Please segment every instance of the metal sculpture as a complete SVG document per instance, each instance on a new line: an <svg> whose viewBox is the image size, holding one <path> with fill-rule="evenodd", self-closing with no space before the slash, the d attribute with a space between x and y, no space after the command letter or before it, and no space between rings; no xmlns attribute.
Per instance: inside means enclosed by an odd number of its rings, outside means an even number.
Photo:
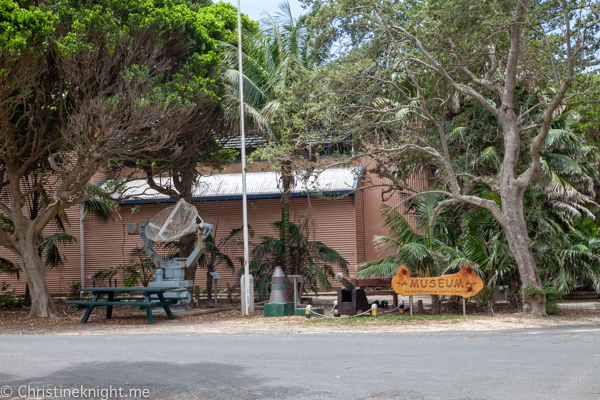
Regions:
<svg viewBox="0 0 600 400"><path fill-rule="evenodd" d="M157 268L154 274L154 282L149 283L149 287L173 287L178 288L164 293L164 298L179 298L178 304L171 306L171 311L184 311L190 309L189 304L193 298L188 289L194 283L190 280L185 280L185 268L194 265L198 260L204 251L206 239L213 229L212 225L205 222L200 218L195 207L182 199L176 204L161 211L149 221L128 224L128 233L132 235L139 234L144 244L144 250L152 260ZM196 233L198 237L197 245L188 257L178 257L163 259L154 248L154 242L169 242L191 233ZM199 218L200 223L196 223Z"/></svg>

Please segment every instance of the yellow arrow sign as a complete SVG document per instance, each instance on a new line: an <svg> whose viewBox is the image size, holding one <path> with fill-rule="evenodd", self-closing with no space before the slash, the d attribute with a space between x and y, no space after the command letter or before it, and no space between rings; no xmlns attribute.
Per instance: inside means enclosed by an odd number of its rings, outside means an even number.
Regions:
<svg viewBox="0 0 600 400"><path fill-rule="evenodd" d="M469 265L465 265L458 273L429 278L418 278L410 277L410 271L404 266L399 267L397 274L392 279L392 286L396 293L404 296L408 296L424 294L435 295L462 296L461 297L468 298L473 296L483 289L484 285L483 281L475 272L474 268Z"/></svg>

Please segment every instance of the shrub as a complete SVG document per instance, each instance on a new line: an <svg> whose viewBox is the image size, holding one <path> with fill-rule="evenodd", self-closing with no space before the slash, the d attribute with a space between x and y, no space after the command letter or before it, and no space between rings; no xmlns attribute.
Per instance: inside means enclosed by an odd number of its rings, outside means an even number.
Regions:
<svg viewBox="0 0 600 400"><path fill-rule="evenodd" d="M562 301L563 295L558 289L556 285L551 282L547 281L543 283L543 289L545 293L546 297L546 312L549 314L559 314L558 309L556 305Z"/></svg>
<svg viewBox="0 0 600 400"><path fill-rule="evenodd" d="M20 306L22 302L22 300L20 297L11 295L1 295L0 298L0 307L6 307L10 308Z"/></svg>

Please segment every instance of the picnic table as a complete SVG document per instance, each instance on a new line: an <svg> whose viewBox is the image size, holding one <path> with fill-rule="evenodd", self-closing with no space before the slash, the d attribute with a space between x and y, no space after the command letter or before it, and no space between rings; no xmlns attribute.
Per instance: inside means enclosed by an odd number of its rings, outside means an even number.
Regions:
<svg viewBox="0 0 600 400"><path fill-rule="evenodd" d="M170 305L176 304L180 300L184 300L184 298L176 297L165 298L163 293L169 290L178 289L175 287L95 287L93 288L82 288L81 291L90 292L94 295L91 301L85 301L81 300L75 301L67 301L67 304L72 304L76 305L80 308L88 308L80 323L86 323L94 307L107 307L106 312L106 319L111 319L113 306L138 306L141 310L145 309L147 313L147 320L148 324L153 324L152 308L162 307L166 313L169 319L175 319L170 309ZM118 296L129 292L142 292L142 296ZM150 297L157 296L153 299Z"/></svg>

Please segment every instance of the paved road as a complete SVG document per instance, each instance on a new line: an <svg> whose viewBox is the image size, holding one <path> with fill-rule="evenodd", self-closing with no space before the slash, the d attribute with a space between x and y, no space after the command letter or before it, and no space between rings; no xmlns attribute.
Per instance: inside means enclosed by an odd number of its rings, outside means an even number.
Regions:
<svg viewBox="0 0 600 400"><path fill-rule="evenodd" d="M446 399L600 399L600 326L495 332L409 334L285 335L196 335L10 336L0 336L0 385L10 385L14 395L25 394L24 390L81 387L101 389L122 387L148 389L148 398L160 399Z"/></svg>

